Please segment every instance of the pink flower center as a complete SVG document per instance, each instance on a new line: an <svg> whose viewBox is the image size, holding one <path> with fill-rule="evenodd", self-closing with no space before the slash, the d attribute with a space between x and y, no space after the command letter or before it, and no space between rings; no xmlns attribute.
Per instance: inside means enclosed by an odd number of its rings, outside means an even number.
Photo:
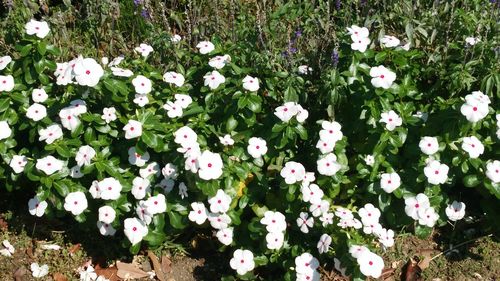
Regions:
<svg viewBox="0 0 500 281"><path fill-rule="evenodd" d="M222 201L220 199L216 202L219 204L221 204Z"/></svg>
<svg viewBox="0 0 500 281"><path fill-rule="evenodd" d="M112 189L111 185L110 187L109 185L108 190L111 191Z"/></svg>
<svg viewBox="0 0 500 281"><path fill-rule="evenodd" d="M241 258L240 263L244 263L244 260L242 259Z"/></svg>
<svg viewBox="0 0 500 281"><path fill-rule="evenodd" d="M130 131L134 131L134 127L130 127Z"/></svg>
<svg viewBox="0 0 500 281"><path fill-rule="evenodd" d="M136 229L138 228L134 227L132 229L134 232L138 230Z"/></svg>
<svg viewBox="0 0 500 281"><path fill-rule="evenodd" d="M428 143L427 146L430 147L431 147L431 143Z"/></svg>
<svg viewBox="0 0 500 281"><path fill-rule="evenodd" d="M292 168L291 173L295 173L295 170L293 169Z"/></svg>
<svg viewBox="0 0 500 281"><path fill-rule="evenodd" d="M79 203L76 201L74 201L74 205L77 205Z"/></svg>
<svg viewBox="0 0 500 281"><path fill-rule="evenodd" d="M479 109L477 107L473 107L473 111L477 111Z"/></svg>
<svg viewBox="0 0 500 281"><path fill-rule="evenodd" d="M391 122L394 120L391 118L389 118L388 121Z"/></svg>
<svg viewBox="0 0 500 281"><path fill-rule="evenodd" d="M380 77L382 80L385 76L384 75L380 75Z"/></svg>
<svg viewBox="0 0 500 281"><path fill-rule="evenodd" d="M438 175L439 173L438 169L437 171L436 169L435 174Z"/></svg>
<svg viewBox="0 0 500 281"><path fill-rule="evenodd" d="M213 167L212 166L211 162L210 164L209 162L207 166L209 167L207 168L209 168Z"/></svg>
<svg viewBox="0 0 500 281"><path fill-rule="evenodd" d="M415 208L419 208L421 206L418 204L419 203L415 204Z"/></svg>
<svg viewBox="0 0 500 281"><path fill-rule="evenodd" d="M373 262L371 261L370 260L368 264L371 266L373 265Z"/></svg>
<svg viewBox="0 0 500 281"><path fill-rule="evenodd" d="M86 70L86 74L89 75L90 75L91 71L90 73L90 70Z"/></svg>
<svg viewBox="0 0 500 281"><path fill-rule="evenodd" d="M260 145L259 147L257 144L256 149L260 149Z"/></svg>

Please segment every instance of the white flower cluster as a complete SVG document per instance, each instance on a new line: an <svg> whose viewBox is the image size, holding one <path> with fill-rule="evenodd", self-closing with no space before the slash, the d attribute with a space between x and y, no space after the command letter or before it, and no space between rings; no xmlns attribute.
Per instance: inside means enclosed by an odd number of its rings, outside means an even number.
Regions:
<svg viewBox="0 0 500 281"><path fill-rule="evenodd" d="M271 250L278 250L283 246L284 242L284 237L287 224L285 217L282 213L278 212L270 211L266 211L263 218L259 221L264 225L265 225L268 232L266 236L267 248Z"/></svg>
<svg viewBox="0 0 500 281"><path fill-rule="evenodd" d="M289 122L295 115L297 122L302 123L308 118L309 114L307 110L303 109L301 105L294 102L286 102L285 104L276 108L274 114L276 116L282 121L285 122Z"/></svg>
<svg viewBox="0 0 500 281"><path fill-rule="evenodd" d="M185 109L192 103L192 99L189 95L181 94L175 94L175 100L174 102L170 101L167 101L163 106L163 107L167 112L168 117L170 118L181 117L183 114L183 109Z"/></svg>
<svg viewBox="0 0 500 281"><path fill-rule="evenodd" d="M320 281L320 275L317 269L319 266L319 261L313 256L309 253L304 253L295 258L295 270L297 275L296 281Z"/></svg>
<svg viewBox="0 0 500 281"><path fill-rule="evenodd" d="M54 73L57 79L56 84L59 85L67 85L71 83L75 83L74 79L78 85L84 86L95 87L99 82L104 73L103 67L92 58L84 58L80 56L70 61L62 63L58 63L56 70Z"/></svg>
<svg viewBox="0 0 500 281"><path fill-rule="evenodd" d="M480 91L475 91L465 96L465 103L460 107L461 112L466 118L469 122L473 122L473 123L477 122L481 120L487 116L489 112L489 108L488 106L491 102L488 96L484 94Z"/></svg>
<svg viewBox="0 0 500 281"><path fill-rule="evenodd" d="M352 41L351 48L352 50L356 50L361 52L365 52L367 48L371 41L368 37L369 36L369 32L367 28L365 27L359 27L355 25L351 25L353 26L347 28L349 32Z"/></svg>
<svg viewBox="0 0 500 281"><path fill-rule="evenodd" d="M322 175L329 176L333 176L341 169L341 165L337 162L337 158L333 151L335 147L336 142L342 139L343 135L340 124L336 122L322 121L322 130L319 131L320 138L316 145L323 155L317 161L317 168L318 172Z"/></svg>
<svg viewBox="0 0 500 281"><path fill-rule="evenodd" d="M356 245L352 245L349 250L349 252L352 256L352 257L356 259L360 268L361 273L368 277L378 278L381 276L384 265L383 259L379 256L372 252L364 246Z"/></svg>

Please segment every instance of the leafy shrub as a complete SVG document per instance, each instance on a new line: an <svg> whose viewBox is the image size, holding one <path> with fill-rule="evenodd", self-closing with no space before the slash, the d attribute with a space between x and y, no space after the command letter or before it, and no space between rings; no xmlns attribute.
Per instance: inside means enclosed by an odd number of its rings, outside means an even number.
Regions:
<svg viewBox="0 0 500 281"><path fill-rule="evenodd" d="M493 71L483 87L486 94L476 91L462 95L435 95L422 84L420 64L425 52L403 44L393 37L373 38L367 29L353 26L339 36L335 66L315 77L317 70L304 65L298 69L275 71L274 66L254 60L259 58L246 43L223 42L215 35L211 41L197 42L198 52L192 52L185 41L173 36L166 41L168 52L157 55L155 49L145 43L137 47L134 55L96 62L93 58L78 57L66 63L55 63L61 51L44 39L49 29L45 22L30 21L25 27L27 33L15 47L14 59L5 56L0 59L0 128L1 177L7 191L36 185L35 196L28 204L32 214L61 216L71 212L77 221L97 227L102 235L123 237L122 244L136 254L142 246L158 247L171 237L194 228L213 228L223 251L232 251L230 265L242 279L273 275L283 279L318 280L318 260L333 263L338 270L353 277L380 276L385 263L375 252L393 245L394 232L388 228L412 227L421 236L429 235L433 227L463 218L465 205L454 201L461 186L473 187L491 203L500 198L497 155L499 122L497 113L499 76ZM483 43L464 39L465 52L479 48ZM162 71L147 62L161 55Z"/></svg>

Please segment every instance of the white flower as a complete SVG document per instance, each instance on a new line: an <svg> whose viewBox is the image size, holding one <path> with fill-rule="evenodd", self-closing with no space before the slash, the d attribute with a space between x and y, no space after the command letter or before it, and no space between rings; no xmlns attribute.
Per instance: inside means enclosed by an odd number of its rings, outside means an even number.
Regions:
<svg viewBox="0 0 500 281"><path fill-rule="evenodd" d="M114 236L116 232L116 229L110 224L99 221L96 222L98 223L96 223L100 233L104 236Z"/></svg>
<svg viewBox="0 0 500 281"><path fill-rule="evenodd" d="M162 194L158 194L155 196L153 196L149 198L146 202L147 209L149 213L153 215L162 213L166 212L166 207L167 209L166 203L166 199L164 195Z"/></svg>
<svg viewBox="0 0 500 281"><path fill-rule="evenodd" d="M56 140L63 137L63 133L61 128L58 124L54 124L44 129L39 130L39 141L41 141L45 140L47 144L51 144L52 143ZM0 130L1 133L5 130ZM5 122L1 120L0 125L2 123L1 122ZM0 129L4 129L1 126L0 127Z"/></svg>
<svg viewBox="0 0 500 281"><path fill-rule="evenodd" d="M143 199L146 195L146 193L150 192L150 180L139 177L135 177L132 184L132 188L131 192L135 199L139 200Z"/></svg>
<svg viewBox="0 0 500 281"><path fill-rule="evenodd" d="M148 231L148 229L146 225L140 220L136 218L128 218L124 220L124 232L127 238L128 238L132 245L134 245L140 242L147 235Z"/></svg>
<svg viewBox="0 0 500 281"><path fill-rule="evenodd" d="M310 227L313 227L314 222L314 218L309 216L307 212L301 212L299 216L300 217L296 219L297 225L303 233L308 233Z"/></svg>
<svg viewBox="0 0 500 281"><path fill-rule="evenodd" d="M304 75L308 75L306 74L312 73L312 68L306 65L302 65L298 67L298 73Z"/></svg>
<svg viewBox="0 0 500 281"><path fill-rule="evenodd" d="M380 232L383 228L381 224L377 222L371 222L373 223L365 224L363 226L363 232L366 234L373 234L375 235Z"/></svg>
<svg viewBox="0 0 500 281"><path fill-rule="evenodd" d="M379 88L387 89L391 87L392 84L396 78L396 74L388 69L384 66L378 66L376 67L372 67L370 70L370 76L372 77L371 82L374 87Z"/></svg>
<svg viewBox="0 0 500 281"><path fill-rule="evenodd" d="M90 165L91 163L92 158L96 156L96 152L91 146L85 145L86 146L81 146L76 154L75 158L75 162L76 160L78 166Z"/></svg>
<svg viewBox="0 0 500 281"><path fill-rule="evenodd" d="M161 171L161 168L158 163L154 162L153 162L149 164L145 167L146 168L140 169L139 173L142 178L148 178L148 177L153 175L157 176L160 175Z"/></svg>
<svg viewBox="0 0 500 281"><path fill-rule="evenodd" d="M117 67L110 67L111 70L113 75L115 76L122 77L130 77L134 75L134 74L131 70L127 69L125 69Z"/></svg>
<svg viewBox="0 0 500 281"><path fill-rule="evenodd" d="M34 121L39 121L47 116L46 106L36 103L34 103L28 108L26 113L26 117L31 119Z"/></svg>
<svg viewBox="0 0 500 281"><path fill-rule="evenodd" d="M197 142L197 134L190 128L186 126L179 128L174 134L175 139L173 140L178 144L179 144L184 148L192 146L193 144Z"/></svg>
<svg viewBox="0 0 500 281"><path fill-rule="evenodd" d="M152 88L152 84L151 80L146 77L142 75L137 75L132 81L132 83L134 87L137 94L147 94L151 92Z"/></svg>
<svg viewBox="0 0 500 281"><path fill-rule="evenodd" d="M32 276L36 278L40 278L45 276L49 273L49 269L48 265L45 264L40 266L38 263L32 263L30 266L32 272Z"/></svg>
<svg viewBox="0 0 500 281"><path fill-rule="evenodd" d="M325 227L329 225L333 224L333 220L334 214L330 212L323 212L320 218L318 219L322 222L322 226Z"/></svg>
<svg viewBox="0 0 500 281"><path fill-rule="evenodd" d="M314 217L318 217L327 212L328 212L330 205L329 201L323 200L321 202L312 204L310 205L309 210Z"/></svg>
<svg viewBox="0 0 500 281"><path fill-rule="evenodd" d="M9 126L9 124L5 121L0 121L0 140L6 139L7 138L11 136L12 132L12 131Z"/></svg>
<svg viewBox="0 0 500 281"><path fill-rule="evenodd" d="M298 275L299 274L307 274L305 275L312 274L319 266L319 261L309 253L304 253L295 258L295 269Z"/></svg>
<svg viewBox="0 0 500 281"><path fill-rule="evenodd" d="M117 57L112 60L108 65L109 67L116 66L117 66L126 58L122 55L121 55Z"/></svg>
<svg viewBox="0 0 500 281"><path fill-rule="evenodd" d="M37 160L36 164L36 168L39 170L43 171L45 174L50 175L62 169L64 164L64 162L55 158L54 157L50 155L43 158Z"/></svg>
<svg viewBox="0 0 500 281"><path fill-rule="evenodd" d="M40 201L40 200L36 195L35 197L31 199L28 201L29 213L34 216L40 217L43 216L48 205L46 201Z"/></svg>
<svg viewBox="0 0 500 281"><path fill-rule="evenodd" d="M47 22L43 21L39 21L32 19L25 25L26 34L31 35L35 35L39 38L43 38L47 36L47 35L50 31L50 29Z"/></svg>
<svg viewBox="0 0 500 281"><path fill-rule="evenodd" d="M465 203L461 202L453 201L445 210L445 212L449 220L453 221L457 221L462 219L465 215L465 210L466 206Z"/></svg>
<svg viewBox="0 0 500 281"><path fill-rule="evenodd" d="M271 250L275 250L279 249L283 246L284 240L284 233L282 232L271 232L267 234L266 237L267 248Z"/></svg>
<svg viewBox="0 0 500 281"><path fill-rule="evenodd" d="M59 76L64 74L68 68L68 62L63 62L65 63L56 63L56 69L54 73L54 76L59 77Z"/></svg>
<svg viewBox="0 0 500 281"><path fill-rule="evenodd" d="M83 177L84 175L81 171L80 166L76 165L71 168L70 167L69 176L76 179L79 178Z"/></svg>
<svg viewBox="0 0 500 281"><path fill-rule="evenodd" d="M468 153L470 158L475 159L473 158L478 158L480 155L484 153L484 146L478 138L474 136L470 136L472 137L464 137L463 140L461 148L464 150Z"/></svg>
<svg viewBox="0 0 500 281"><path fill-rule="evenodd" d="M320 137L320 141L321 140L328 143L332 143L332 146L334 146L336 142L342 139L343 135L341 131L341 126L338 122L332 121L333 122L323 121L322 124L322 129L319 133Z"/></svg>
<svg viewBox="0 0 500 281"><path fill-rule="evenodd" d="M186 184L183 182L181 182L178 187L179 189L179 194L181 197L181 199L187 198L188 197L187 188Z"/></svg>
<svg viewBox="0 0 500 281"><path fill-rule="evenodd" d="M402 49L406 51L409 51L410 49L410 45L411 47L410 42L406 43L405 45L401 46Z"/></svg>
<svg viewBox="0 0 500 281"><path fill-rule="evenodd" d="M436 137L434 137L424 136L419 143L419 146L423 154L431 155L435 153L439 150L439 145L438 141Z"/></svg>
<svg viewBox="0 0 500 281"><path fill-rule="evenodd" d="M206 79L204 81L204 85L209 87L209 88L213 90L219 87L219 85L223 84L225 81L225 77L221 75L218 71L215 70L210 73L208 73L202 78Z"/></svg>
<svg viewBox="0 0 500 281"><path fill-rule="evenodd" d="M128 139L137 138L141 136L142 134L142 123L138 122L140 121L133 120L129 120L127 124L125 125L123 129L125 132L125 138Z"/></svg>
<svg viewBox="0 0 500 281"><path fill-rule="evenodd" d="M430 203L428 198L425 194L421 193L414 197L410 197L405 199L405 213L409 216L413 218L414 220L418 220L419 216L418 215L419 210L424 210L430 207Z"/></svg>
<svg viewBox="0 0 500 281"><path fill-rule="evenodd" d="M12 61L12 58L11 57L7 55L7 56L0 57L0 70L2 70L6 68Z"/></svg>
<svg viewBox="0 0 500 281"><path fill-rule="evenodd" d="M81 214L88 207L88 203L84 193L79 191L75 192L73 192L68 194L65 198L64 209L69 212L76 216Z"/></svg>
<svg viewBox="0 0 500 281"><path fill-rule="evenodd" d="M339 259L335 258L334 259L334 268L339 272L340 272L343 277L347 277L346 274L346 267L341 267L341 263Z"/></svg>
<svg viewBox="0 0 500 281"><path fill-rule="evenodd" d="M391 193L401 185L401 179L399 175L397 173L393 172L394 173L385 173L381 175L380 185L383 190L388 193Z"/></svg>
<svg viewBox="0 0 500 281"><path fill-rule="evenodd" d="M95 179L92 183L90 188L89 189L89 193L91 194L92 198L96 199L100 199L100 194L101 192L98 186L98 181L96 180Z"/></svg>
<svg viewBox="0 0 500 281"><path fill-rule="evenodd" d="M364 246L356 245L351 245L349 249L349 253L351 254L353 258L358 259L362 255L367 252L369 252L368 248Z"/></svg>
<svg viewBox="0 0 500 281"><path fill-rule="evenodd" d="M259 88L259 80L256 78L248 75L242 80L243 86L243 88L246 90L253 92L257 91Z"/></svg>
<svg viewBox="0 0 500 281"><path fill-rule="evenodd" d="M296 116L296 120L300 123L306 122L305 121L308 117L309 116L309 112L305 109L299 104L297 104L297 108L298 112Z"/></svg>
<svg viewBox="0 0 500 281"><path fill-rule="evenodd" d="M168 83L170 84L174 84L178 87L180 87L184 85L185 79L183 75L182 74L171 71L172 72L166 72L163 76L163 80Z"/></svg>
<svg viewBox="0 0 500 281"><path fill-rule="evenodd" d="M111 177L109 177L102 180L97 183L97 186L99 190L101 199L106 200L116 200L119 198L122 187L121 183L116 179Z"/></svg>
<svg viewBox="0 0 500 281"><path fill-rule="evenodd" d="M309 202L312 204L319 203L321 200L324 194L323 190L317 185L315 184L311 184L307 186L302 186L301 190L302 196L302 200L305 202Z"/></svg>
<svg viewBox="0 0 500 281"><path fill-rule="evenodd" d="M170 163L167 163L162 169L161 171L163 176L167 179L176 179L178 175L177 172L177 168L174 164Z"/></svg>
<svg viewBox="0 0 500 281"><path fill-rule="evenodd" d="M330 141L330 142L319 139L316 145L316 149L317 147L323 155L324 154L332 152L334 149L335 143Z"/></svg>
<svg viewBox="0 0 500 281"><path fill-rule="evenodd" d="M9 92L13 90L15 85L14 79L12 75L8 75L6 76L0 75L0 92Z"/></svg>
<svg viewBox="0 0 500 281"><path fill-rule="evenodd" d="M469 122L477 122L484 118L488 115L489 111L488 104L486 103L481 102L475 99L469 99L461 106L460 110L462 114L463 115L464 115Z"/></svg>
<svg viewBox="0 0 500 281"><path fill-rule="evenodd" d="M81 269L79 272L80 277L80 281L94 281L97 277L97 273L95 273L94 269L91 264L90 266L87 266L86 270Z"/></svg>
<svg viewBox="0 0 500 281"><path fill-rule="evenodd" d="M101 115L101 119L105 120L106 123L109 123L117 119L116 113L116 109L114 107L111 107L107 108L103 108L103 114Z"/></svg>
<svg viewBox="0 0 500 281"><path fill-rule="evenodd" d="M208 180L215 179L219 178L222 174L223 163L221 158L218 153L213 153L207 150L205 150L197 159L199 167L198 174L201 179Z"/></svg>
<svg viewBox="0 0 500 281"><path fill-rule="evenodd" d="M281 121L286 122L287 122L294 116L298 113L298 109L295 102L287 102L282 106L280 106L275 109L274 115L278 117Z"/></svg>
<svg viewBox="0 0 500 281"><path fill-rule="evenodd" d="M474 46L476 44L481 41L480 38L471 37L467 37L465 40L466 44L471 45L469 46Z"/></svg>
<svg viewBox="0 0 500 281"><path fill-rule="evenodd" d="M332 238L327 234L322 234L319 241L318 240L317 247L320 254L328 252L330 246L332 242Z"/></svg>
<svg viewBox="0 0 500 281"><path fill-rule="evenodd" d="M186 108L192 103L192 99L189 95L181 94L175 94L175 103L181 106L181 108L185 109Z"/></svg>
<svg viewBox="0 0 500 281"><path fill-rule="evenodd" d="M475 101L477 101L481 103L489 105L491 102L489 97L480 91L473 91L473 92L465 97L466 102L470 102L472 103Z"/></svg>
<svg viewBox="0 0 500 281"><path fill-rule="evenodd" d="M229 208L231 201L231 197L225 193L222 189L219 189L216 194L216 195L207 200L210 205L210 211L214 213L226 213L229 209Z"/></svg>
<svg viewBox="0 0 500 281"><path fill-rule="evenodd" d="M254 260L254 256L252 252L248 250L244 250L238 249L233 253L233 257L230 261L230 267L236 271L239 275L243 275L247 273L248 272L253 270L255 266Z"/></svg>
<svg viewBox="0 0 500 281"><path fill-rule="evenodd" d="M77 116L76 116L74 111L69 107L67 107L60 110L59 114L59 118L60 116L62 126L67 129L72 131L73 132L81 123L81 122Z"/></svg>
<svg viewBox="0 0 500 281"><path fill-rule="evenodd" d="M232 138L229 134L227 134L223 137L219 137L219 140L222 145L226 146L230 146L234 144L234 140Z"/></svg>
<svg viewBox="0 0 500 281"><path fill-rule="evenodd" d="M100 79L104 73L103 67L92 58L85 58L77 63L73 69L73 71L76 80L79 85L84 86L94 87L98 84Z"/></svg>
<svg viewBox="0 0 500 281"><path fill-rule="evenodd" d="M152 221L152 219L153 215L148 211L148 207L146 203L146 201L141 200L137 206L136 207L136 213L140 220L146 224L147 225L149 225Z"/></svg>
<svg viewBox="0 0 500 281"><path fill-rule="evenodd" d="M182 39L182 37L180 35L176 34L174 34L170 39L172 43L177 43L181 41Z"/></svg>
<svg viewBox="0 0 500 281"><path fill-rule="evenodd" d="M383 259L379 256L369 251L365 251L361 256L357 258L357 261L360 267L360 270L362 274L368 277L378 278L381 276L384 265Z"/></svg>
<svg viewBox="0 0 500 281"><path fill-rule="evenodd" d="M132 101L140 107L143 107L150 102L149 101L147 94L136 94L134 100Z"/></svg>
<svg viewBox="0 0 500 281"><path fill-rule="evenodd" d="M136 148L134 147L130 147L128 150L128 160L131 165L134 165L140 167L144 166L146 162L150 160L150 156L148 152L147 151L143 154L141 155L136 152Z"/></svg>
<svg viewBox="0 0 500 281"><path fill-rule="evenodd" d="M172 179L168 178L164 178L156 185L158 186L164 189L164 193L170 193L172 190L175 184L175 181Z"/></svg>
<svg viewBox="0 0 500 281"><path fill-rule="evenodd" d="M373 155L366 155L364 158L365 163L370 166L373 166L375 162L375 159Z"/></svg>
<svg viewBox="0 0 500 281"><path fill-rule="evenodd" d="M163 106L164 109L167 110L167 114L169 118L173 118L180 117L183 115L183 109L181 105L176 102L167 101Z"/></svg>
<svg viewBox="0 0 500 281"><path fill-rule="evenodd" d="M285 166L281 169L280 174L285 180L286 184L294 184L294 183L302 181L305 175L305 170L304 166L300 163L292 161L285 163Z"/></svg>
<svg viewBox="0 0 500 281"><path fill-rule="evenodd" d="M449 168L446 164L442 164L438 161L434 160L430 162L429 162L425 168L424 169L424 173L427 178L428 182L435 185L439 184L443 184L447 181Z"/></svg>
<svg viewBox="0 0 500 281"><path fill-rule="evenodd" d="M381 119L378 121L382 123L386 123L386 124L385 128L390 131L392 131L397 127L402 125L402 118L396 113L392 110L388 111L390 112L385 112L381 114Z"/></svg>
<svg viewBox="0 0 500 281"><path fill-rule="evenodd" d="M381 45L387 48L397 47L400 43L400 40L397 38L393 36L390 36L386 35L381 39L380 40Z"/></svg>
<svg viewBox="0 0 500 281"><path fill-rule="evenodd" d="M189 220L198 224L199 225L203 224L207 219L208 217L208 212L206 209L205 205L201 202L192 202L194 203L191 203L192 212L191 210L188 216Z"/></svg>
<svg viewBox="0 0 500 281"><path fill-rule="evenodd" d="M228 227L228 226L231 222L231 218L226 214L221 214L209 213L208 215L208 219L212 227L216 229L224 229Z"/></svg>
<svg viewBox="0 0 500 281"><path fill-rule="evenodd" d="M7 240L3 240L2 244L4 248L5 249L0 249L0 254L7 257L12 257L12 253L13 255L15 253L15 249L11 243Z"/></svg>
<svg viewBox="0 0 500 281"><path fill-rule="evenodd" d="M141 54L141 56L146 57L152 52L154 51L152 47L150 45L143 43L142 42L139 46L134 49L135 51Z"/></svg>
<svg viewBox="0 0 500 281"><path fill-rule="evenodd" d="M438 219L439 219L439 216L435 211L433 207L429 207L425 209L419 209L418 212L418 218L419 224L424 225L429 227L433 227Z"/></svg>
<svg viewBox="0 0 500 281"><path fill-rule="evenodd" d="M247 147L247 152L254 158L259 158L267 153L268 148L265 140L261 138L255 137L253 137L249 139L249 143Z"/></svg>
<svg viewBox="0 0 500 281"><path fill-rule="evenodd" d="M500 182L500 161L496 160L495 160L492 162L487 163L486 168L486 176L495 184Z"/></svg>
<svg viewBox="0 0 500 281"><path fill-rule="evenodd" d="M351 48L352 50L356 50L362 52L362 53L365 52L367 48L371 41L369 38L365 37L355 37L357 38L353 39L353 43L351 43Z"/></svg>
<svg viewBox="0 0 500 281"><path fill-rule="evenodd" d="M261 218L260 223L266 225L266 230L269 232L281 232L285 231L287 224L286 226L286 221L285 217L281 212L266 211L263 218Z"/></svg>
<svg viewBox="0 0 500 281"><path fill-rule="evenodd" d="M373 205L369 203L364 205L364 207L359 209L358 213L361 218L363 224L366 225L377 223L379 222L379 217L380 219L381 214L380 210Z"/></svg>
<svg viewBox="0 0 500 281"><path fill-rule="evenodd" d="M103 66L107 66L109 62L109 58L107 57L102 57L101 59L101 63Z"/></svg>
<svg viewBox="0 0 500 281"><path fill-rule="evenodd" d="M231 61L231 57L229 55L225 55L223 56L217 56L209 60L209 66L210 66L216 69L222 69L225 65Z"/></svg>
<svg viewBox="0 0 500 281"><path fill-rule="evenodd" d="M98 209L98 217L99 221L109 224L110 224L115 220L116 216L116 212L113 207L107 206L103 206Z"/></svg>
<svg viewBox="0 0 500 281"><path fill-rule="evenodd" d="M394 231L389 229L383 229L376 233L376 234L379 239L379 242L385 247L392 247L394 244Z"/></svg>
<svg viewBox="0 0 500 281"><path fill-rule="evenodd" d="M22 173L28 161L27 162L27 157L22 155L13 155L9 164L9 166L13 169L15 173Z"/></svg>
<svg viewBox="0 0 500 281"><path fill-rule="evenodd" d="M202 54L206 54L212 52L215 48L214 44L208 41L203 41L199 43L198 43L196 47L197 48L198 48L200 53Z"/></svg>
<svg viewBox="0 0 500 281"><path fill-rule="evenodd" d="M324 175L328 176L332 176L336 174L341 168L342 166L337 162L337 158L333 153L329 153L323 157L318 160L317 161L317 165L318 173Z"/></svg>
<svg viewBox="0 0 500 281"><path fill-rule="evenodd" d="M228 228L218 230L216 234L216 236L221 243L227 246L231 244L233 240L233 229L232 227L228 227Z"/></svg>
<svg viewBox="0 0 500 281"><path fill-rule="evenodd" d="M369 36L369 30L365 27L360 27L356 25L352 25L351 27L347 27L347 29L350 35L351 35L351 39L354 40L354 38L359 38L357 37L365 38Z"/></svg>
<svg viewBox="0 0 500 281"><path fill-rule="evenodd" d="M37 103L41 103L47 100L48 96L44 89L42 88L40 89L34 89L32 92L32 97L33 101Z"/></svg>

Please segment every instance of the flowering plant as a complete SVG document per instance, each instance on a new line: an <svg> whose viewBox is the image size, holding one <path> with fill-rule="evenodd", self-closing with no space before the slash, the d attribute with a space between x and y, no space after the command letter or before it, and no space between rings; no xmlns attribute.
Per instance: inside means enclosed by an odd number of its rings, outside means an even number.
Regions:
<svg viewBox="0 0 500 281"><path fill-rule="evenodd" d="M500 162L495 159L500 127L493 92L474 91L462 97L428 97L414 81L409 62L422 54L417 50L410 50L391 35L377 42L382 48L370 47L375 41L366 27L351 26L345 33L345 44L338 58L346 62L323 75L320 89L341 92L346 106L335 110L326 94L311 102L316 86L308 82L309 66L294 73L262 67L252 68L245 49L216 39L199 42L194 53L180 40L169 41L175 57L160 70L147 63L156 50L146 43L139 45L131 57L97 60L80 56L68 62L55 62L60 51L45 39L50 33L47 23L32 20L26 26L26 34L16 47L17 53L0 58L0 147L2 179L8 191L33 186L33 197L28 203L30 213L35 216L72 214L78 222L91 224L104 236L119 236L132 253L137 253L143 245L156 247L188 227L213 229L222 249L233 253L228 263L242 279L256 278L257 267L268 266L287 280L319 280L319 263L333 261L337 270L346 275L380 277L384 265L380 251L394 245L394 228L411 224L418 235L428 236L434 226L461 219L465 214L465 204L458 201L452 186L476 187L484 196L500 198ZM396 216L404 210L407 216Z"/></svg>

